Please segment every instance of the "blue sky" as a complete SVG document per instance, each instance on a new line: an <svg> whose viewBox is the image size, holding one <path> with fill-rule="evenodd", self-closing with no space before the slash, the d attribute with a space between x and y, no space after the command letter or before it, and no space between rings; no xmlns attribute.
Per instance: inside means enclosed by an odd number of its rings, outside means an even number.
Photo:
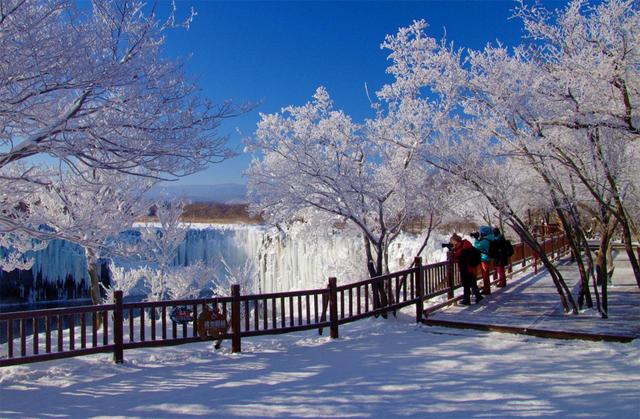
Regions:
<svg viewBox="0 0 640 419"><path fill-rule="evenodd" d="M518 20L509 18L516 3L510 0L476 1L272 1L177 1L178 14L184 16L193 6L197 13L190 29L171 32L168 36L165 54L171 57L191 56L185 68L189 76L196 79L205 95L217 101L231 99L238 103L259 102L255 110L225 123L220 133L230 135L230 146L242 152L242 137L253 135L260 113L273 113L288 105L300 105L309 100L318 86L326 86L337 107L343 109L359 122L372 114L364 87L366 82L372 94L391 79L385 74L387 52L378 48L386 34L396 34L398 27L407 26L415 19L424 19L430 24L429 35L439 38L446 32L447 38L458 46L479 49L498 40L510 47L520 42L523 28ZM226 183L247 183L241 174L248 166L251 157L242 153L240 156L178 181L182 185L200 185ZM548 8L563 7L567 1L544 1Z"/></svg>

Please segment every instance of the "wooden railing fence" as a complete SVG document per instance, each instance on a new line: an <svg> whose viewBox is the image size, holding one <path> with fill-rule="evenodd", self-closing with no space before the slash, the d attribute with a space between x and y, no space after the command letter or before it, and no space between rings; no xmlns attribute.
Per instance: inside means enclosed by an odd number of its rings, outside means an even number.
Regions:
<svg viewBox="0 0 640 419"><path fill-rule="evenodd" d="M21 312L0 313L0 327L6 331L6 341L0 359L0 367L98 353L113 353L114 362L123 362L124 351L130 349L181 344L202 341L197 332L197 317L207 306L216 305L225 317L230 318L230 331L222 337L231 340L231 352L241 352L241 338L262 335L272 335L312 329L329 329L331 338L338 338L339 325L374 316L386 315L415 304L416 322L433 310L458 300L453 291L462 285L455 264L449 261L425 265L417 257L412 268L353 283L338 286L336 278L329 279L327 288L288 292L251 295L242 295L239 285L232 286L230 297L150 302L123 302L122 291L116 291L114 304L63 308ZM513 274L531 267L537 272L539 260L530 247L520 243L515 245L508 271ZM567 241L562 235L545 239L543 246L546 254L556 258L568 251ZM172 307L185 305L192 311L194 320L186 324L179 324L171 320L168 315ZM423 303L442 295L447 296L445 301L430 306L426 311Z"/></svg>

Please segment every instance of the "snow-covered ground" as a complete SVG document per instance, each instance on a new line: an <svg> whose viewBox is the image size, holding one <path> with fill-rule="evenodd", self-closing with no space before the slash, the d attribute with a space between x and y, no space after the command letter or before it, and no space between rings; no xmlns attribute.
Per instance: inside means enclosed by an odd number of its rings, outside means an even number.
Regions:
<svg viewBox="0 0 640 419"><path fill-rule="evenodd" d="M640 418L640 344L637 340L630 344L551 340L515 335L456 330L415 325L410 310L391 320L369 319L340 327L340 339L332 340L313 331L295 334L243 339L243 353L231 355L228 341L218 352L207 342L174 347L125 351L125 364L113 365L110 355L103 354L0 369L0 417L270 417L275 416L320 417L346 416L355 417L588 417Z"/></svg>

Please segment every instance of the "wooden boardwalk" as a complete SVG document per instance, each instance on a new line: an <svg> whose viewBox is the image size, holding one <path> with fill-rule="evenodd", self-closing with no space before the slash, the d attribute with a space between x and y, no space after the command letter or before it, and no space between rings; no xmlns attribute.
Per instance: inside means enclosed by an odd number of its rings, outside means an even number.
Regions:
<svg viewBox="0 0 640 419"><path fill-rule="evenodd" d="M479 304L469 306L453 305L430 314L424 321L427 325L476 329L512 333L519 333L544 337L628 342L640 336L640 292L632 272L626 253L619 251L615 259L616 268L613 277L613 283L608 287L609 319L602 319L595 309L584 312L577 315L564 313L559 297L549 275L542 269L538 274L528 273L511 280L505 288L492 289L493 293L487 297ZM570 288L577 289L579 276L576 265L563 260L560 264L560 270Z"/></svg>

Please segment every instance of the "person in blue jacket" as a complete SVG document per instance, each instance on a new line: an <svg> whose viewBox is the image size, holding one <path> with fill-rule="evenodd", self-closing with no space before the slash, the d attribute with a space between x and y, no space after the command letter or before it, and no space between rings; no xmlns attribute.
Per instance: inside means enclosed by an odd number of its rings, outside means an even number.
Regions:
<svg viewBox="0 0 640 419"><path fill-rule="evenodd" d="M473 244L481 253L481 269L483 284L482 294L487 295L491 293L490 286L490 279L489 274L491 267L491 260L490 253L491 241L494 240L493 231L490 226L481 226L478 233L472 233L472 237L475 239Z"/></svg>
<svg viewBox="0 0 640 419"><path fill-rule="evenodd" d="M506 275L505 268L509 263L509 258L512 253L507 253L507 242L505 238L501 233L500 229L496 227L493 230L494 242L496 246L497 250L497 254L494 259L494 265L498 280L497 287L506 287Z"/></svg>

